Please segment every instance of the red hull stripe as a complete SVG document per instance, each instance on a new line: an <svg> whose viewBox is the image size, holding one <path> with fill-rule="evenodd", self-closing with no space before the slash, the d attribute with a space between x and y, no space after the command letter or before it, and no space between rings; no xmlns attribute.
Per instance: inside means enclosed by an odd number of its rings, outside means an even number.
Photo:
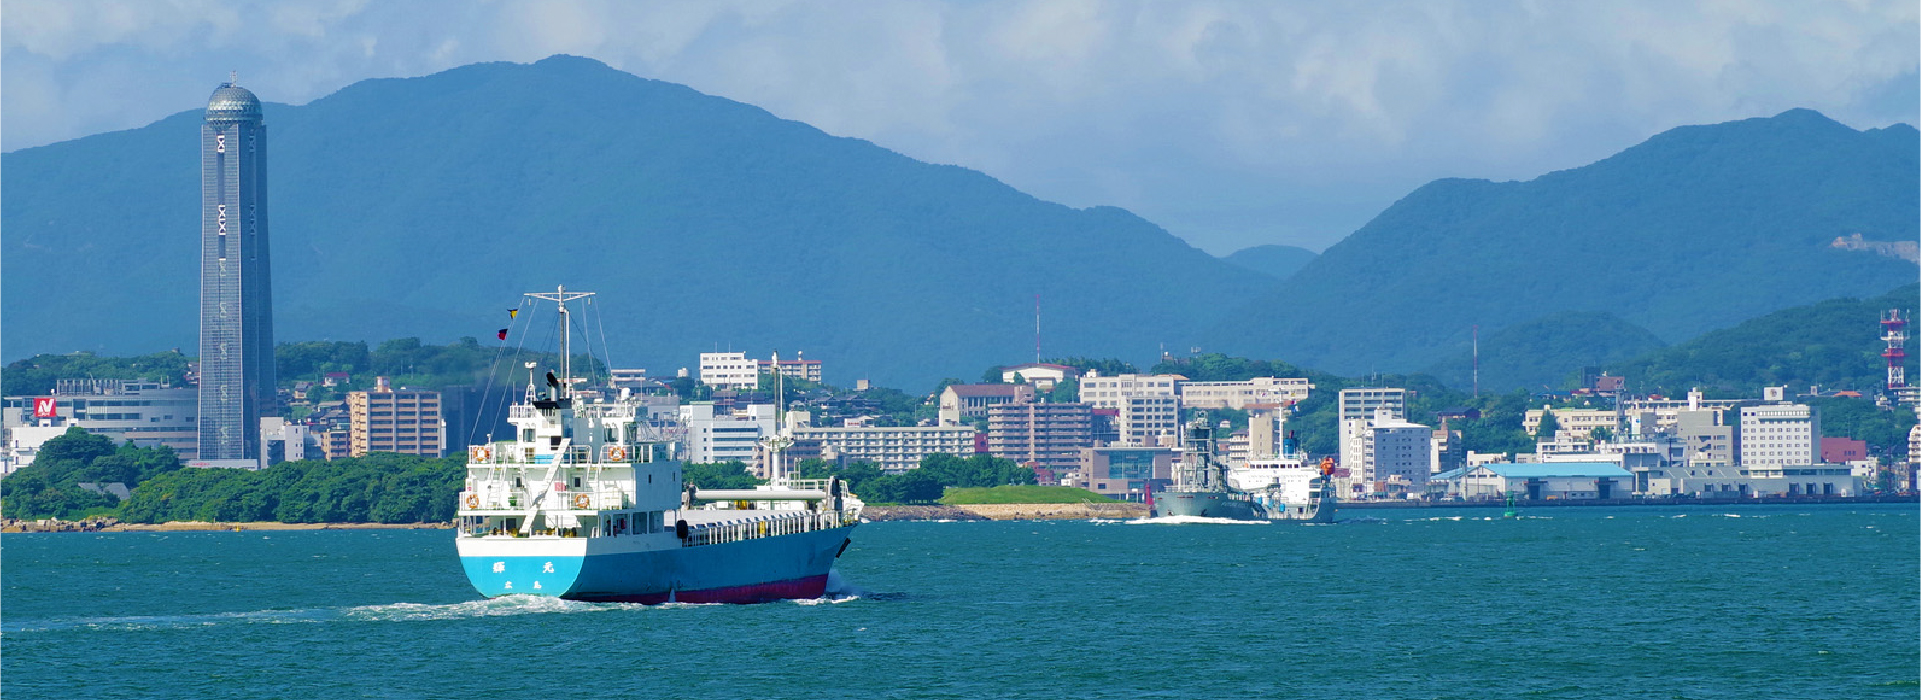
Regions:
<svg viewBox="0 0 1921 700"><path fill-rule="evenodd" d="M792 580L691 591L678 591L671 595L673 602L700 604L717 603L730 604L756 603L784 599L811 599L820 597L824 594L828 576L824 574ZM596 596L562 596L567 598L596 602L613 602L659 604L669 602L670 594L665 592L632 595Z"/></svg>

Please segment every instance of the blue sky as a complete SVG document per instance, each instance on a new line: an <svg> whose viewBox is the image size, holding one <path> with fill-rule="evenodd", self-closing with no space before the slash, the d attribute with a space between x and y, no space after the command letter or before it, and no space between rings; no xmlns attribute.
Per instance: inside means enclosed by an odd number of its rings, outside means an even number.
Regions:
<svg viewBox="0 0 1921 700"><path fill-rule="evenodd" d="M1860 129L1918 120L1921 43L1916 2L1851 1L1577 2L1434 0L1419 2L1082 2L1073 0L837 3L761 2L435 1L8 0L0 6L0 148L11 150L144 124L198 106L231 69L265 100L302 104L364 78L417 76L480 61L532 61L557 52L589 56L638 75L681 83L925 160L972 167L1045 199L1076 206L1121 205L1217 255L1266 242L1323 249L1415 187L1437 177L1524 179L1597 160L1673 126L1769 115L1807 106Z"/></svg>

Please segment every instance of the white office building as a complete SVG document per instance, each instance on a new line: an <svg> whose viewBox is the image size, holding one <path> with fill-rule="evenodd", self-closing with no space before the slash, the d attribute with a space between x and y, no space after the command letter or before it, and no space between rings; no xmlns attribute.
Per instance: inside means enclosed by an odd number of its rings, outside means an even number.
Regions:
<svg viewBox="0 0 1921 700"><path fill-rule="evenodd" d="M701 383L711 387L750 390L757 388L761 364L758 360L748 358L741 352L716 352L712 353L700 353L700 368L698 377Z"/></svg>
<svg viewBox="0 0 1921 700"><path fill-rule="evenodd" d="M1350 468L1350 478L1374 482L1404 482L1413 488L1424 484L1429 476L1433 462L1433 429L1427 426L1413 423L1394 417L1388 409L1380 408L1361 432L1361 456L1359 471Z"/></svg>
<svg viewBox="0 0 1921 700"><path fill-rule="evenodd" d="M1313 385L1305 378L1256 377L1245 381L1198 382L1184 380L1178 383L1181 405L1188 408L1217 408L1243 410L1250 404L1284 404L1306 400Z"/></svg>
<svg viewBox="0 0 1921 700"><path fill-rule="evenodd" d="M759 440L775 431L775 407L771 405L751 405L736 413L717 412L715 405L706 401L680 406L681 423L685 426L687 451L685 461L692 463L706 463L740 461L756 473L765 472Z"/></svg>
<svg viewBox="0 0 1921 700"><path fill-rule="evenodd" d="M1339 395L1338 428L1341 468L1348 470L1350 479L1361 479L1368 468L1365 457L1365 433L1382 410L1387 416L1397 421L1406 419L1406 390L1402 388L1354 388L1342 390Z"/></svg>
<svg viewBox="0 0 1921 700"><path fill-rule="evenodd" d="M1820 424L1818 410L1807 405L1780 403L1744 407L1740 409L1738 450L1742 469L1777 468L1820 463Z"/></svg>
<svg viewBox="0 0 1921 700"><path fill-rule="evenodd" d="M192 387L178 388L151 381L108 379L58 379L52 394L4 398L4 419L0 421L6 432L6 446L29 463L40 443L75 426L94 434L104 435L118 443L130 440L141 446L170 445L183 460L193 460L197 454L198 391Z"/></svg>
<svg viewBox="0 0 1921 700"><path fill-rule="evenodd" d="M1090 404L1096 409L1116 410L1115 426L1120 445L1153 446L1165 443L1170 444L1178 438L1181 403L1177 384L1187 379L1180 375L1144 375L1126 374L1108 377L1091 372L1081 380L1079 390L1080 402Z"/></svg>
<svg viewBox="0 0 1921 700"><path fill-rule="evenodd" d="M862 461L874 464L887 473L902 473L919 467L923 457L937 453L970 456L975 453L975 428L966 426L916 427L823 427L802 426L794 428L793 437L796 441L814 441L821 445L821 458L829 460Z"/></svg>

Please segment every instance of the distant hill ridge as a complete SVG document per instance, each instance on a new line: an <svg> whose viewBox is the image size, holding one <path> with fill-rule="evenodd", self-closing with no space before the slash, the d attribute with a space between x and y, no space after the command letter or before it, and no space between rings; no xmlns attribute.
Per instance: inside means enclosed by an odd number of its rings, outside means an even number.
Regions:
<svg viewBox="0 0 1921 700"><path fill-rule="evenodd" d="M1872 241L1906 241L1921 237L1916 129L1907 125L1859 131L1799 108L1773 117L1672 129L1599 162L1519 183L1443 178L1417 189L1209 333L1200 344L1234 354L1274 357L1343 374L1410 371L1466 354L1472 326L1479 325L1484 339L1508 326L1564 312L1605 312L1674 343L1785 307L1839 297L1873 295L1916 278L1914 263L1833 247L1835 238L1859 234Z"/></svg>
<svg viewBox="0 0 1921 700"><path fill-rule="evenodd" d="M921 163L861 140L836 137L747 105L624 73L588 59L560 55L531 64L481 63L419 78L364 80L305 106L267 105L277 340L375 340L416 335L437 343L468 335L490 339L522 292L567 287L598 292L612 364L665 370L694 366L704 350L799 351L825 362L828 381L849 385L857 378L915 388L961 369L1022 360L1034 351L1034 296L1042 297L1048 354L1152 357L1163 342L1180 342L1219 319L1220 300L1248 298L1272 280L1208 255L1127 211L1104 206L1079 210L1036 199L971 169ZM148 126L4 154L3 210L5 359L84 349L120 355L196 344L199 109Z"/></svg>

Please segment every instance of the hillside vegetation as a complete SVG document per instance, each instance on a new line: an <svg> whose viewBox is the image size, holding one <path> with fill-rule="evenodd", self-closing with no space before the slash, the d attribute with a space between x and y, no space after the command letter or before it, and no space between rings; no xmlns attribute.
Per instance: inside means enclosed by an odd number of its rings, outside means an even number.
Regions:
<svg viewBox="0 0 1921 700"><path fill-rule="evenodd" d="M930 386L944 367L978 367L1025 358L1031 348L1036 294L1048 308L1047 346L1056 353L1151 357L1162 342L1182 342L1227 310L1219 301L1247 297L1273 281L1196 249L1151 223L1115 207L1076 209L1036 199L974 170L919 162L861 140L836 137L755 107L621 72L589 59L557 55L530 65L482 63L419 78L366 80L300 107L267 103L276 337L355 341L410 337L441 344L463 336L490 337L525 292L567 288L599 293L576 320L603 328L614 363L669 376L714 349L802 351L825 362L830 381L844 385L862 377L890 386ZM134 128L0 155L8 180L0 195L0 313L4 314L7 359L79 350L109 354L194 345L197 311L200 110Z"/></svg>
<svg viewBox="0 0 1921 700"><path fill-rule="evenodd" d="M1911 284L1871 298L1839 298L1773 312L1674 346L1610 365L1610 372L1630 378L1630 390L1680 396L1696 386L1714 398L1757 397L1765 386L1787 386L1798 392L1817 385L1826 390L1852 390L1872 394L1885 388L1885 361L1880 355L1886 345L1880 338L1882 312L1900 308L1912 315L1921 304L1921 285ZM1908 372L1910 382L1921 381L1915 362L1921 350L1910 340ZM1911 336L1920 330L1910 325Z"/></svg>
<svg viewBox="0 0 1921 700"><path fill-rule="evenodd" d="M1791 110L1778 116L1672 129L1596 163L1515 183L1446 178L1418 188L1316 258L1270 293L1258 296L1216 327L1200 345L1239 355L1288 358L1295 363L1344 374L1412 371L1467 354L1472 326L1479 325L1484 339L1503 328L1570 311L1608 312L1672 344L1779 309L1839 297L1873 295L1916 279L1917 267L1909 261L1831 247L1834 238L1859 234L1869 241L1915 241L1921 234L1921 134L1906 124L1860 132L1809 110Z"/></svg>
<svg viewBox="0 0 1921 700"><path fill-rule="evenodd" d="M112 439L74 429L45 443L33 463L0 481L0 516L25 519L58 518L72 520L93 515L113 515L124 521L149 523L179 521L323 523L328 522L371 522L390 523L445 522L452 519L465 475L465 455L437 459L410 455L379 453L360 458L289 462L258 470L184 468L172 449L114 445ZM77 483L123 483L133 490L124 502L111 495L78 488Z"/></svg>
<svg viewBox="0 0 1921 700"><path fill-rule="evenodd" d="M1569 311L1510 326L1482 336L1480 343L1480 389L1491 392L1561 390L1577 388L1581 368L1621 362L1664 347L1665 343L1649 331L1606 312ZM1423 371L1457 389L1470 390L1474 387L1474 357L1471 350L1430 366Z"/></svg>

